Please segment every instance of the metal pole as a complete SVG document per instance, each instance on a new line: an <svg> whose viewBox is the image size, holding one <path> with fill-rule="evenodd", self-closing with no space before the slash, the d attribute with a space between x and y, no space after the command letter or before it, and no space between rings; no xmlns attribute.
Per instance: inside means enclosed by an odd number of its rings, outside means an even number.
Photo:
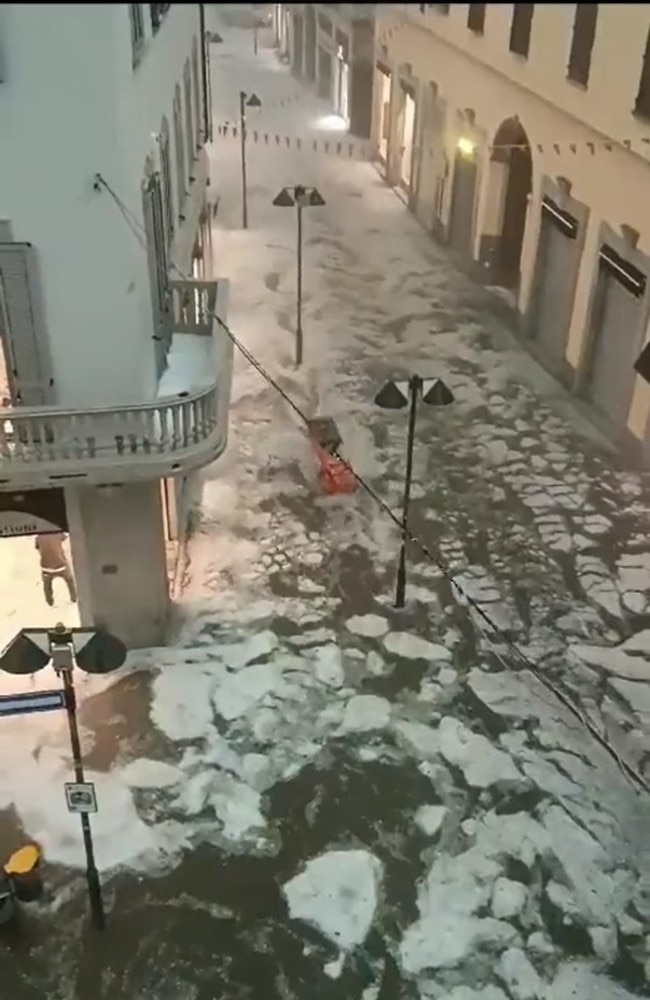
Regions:
<svg viewBox="0 0 650 1000"><path fill-rule="evenodd" d="M240 93L240 126L241 148L241 166L242 188L242 225L244 229L248 228L247 186L246 161L246 127L245 108L246 94L242 90Z"/></svg>
<svg viewBox="0 0 650 1000"><path fill-rule="evenodd" d="M83 840L86 858L86 871L88 891L92 918L95 925L99 930L105 929L106 923L100 880L95 861L91 827L88 813L80 813ZM71 671L62 669L61 673L65 697L67 715L76 782L84 783L84 773L76 711L76 696Z"/></svg>
<svg viewBox="0 0 650 1000"><path fill-rule="evenodd" d="M415 375L409 379L409 393L410 405L408 427L406 464L402 511L402 532L396 582L395 608L402 609L405 605L406 573L406 551L411 484L413 469L413 459L418 395L422 388L422 380L419 376Z"/></svg>
<svg viewBox="0 0 650 1000"><path fill-rule="evenodd" d="M203 123L204 141L206 142L212 139L211 116L211 90L209 84L210 65L209 48L206 31L205 22L205 4L199 4L199 16L201 59L201 85L203 101L203 107L202 111Z"/></svg>
<svg viewBox="0 0 650 1000"><path fill-rule="evenodd" d="M297 308L296 331L296 358L295 363L297 367L301 366L303 358L302 304L302 205L297 200Z"/></svg>

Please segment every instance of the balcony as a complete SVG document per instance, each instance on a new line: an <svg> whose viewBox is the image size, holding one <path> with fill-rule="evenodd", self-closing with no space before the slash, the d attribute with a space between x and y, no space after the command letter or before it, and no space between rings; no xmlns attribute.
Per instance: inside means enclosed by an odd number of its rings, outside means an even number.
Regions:
<svg viewBox="0 0 650 1000"><path fill-rule="evenodd" d="M22 407L0 410L0 491L25 490L76 483L98 485L176 476L207 465L223 454L227 441L233 352L232 343L214 318L215 314L225 316L227 282L182 281L172 283L173 335L168 368L161 379L159 396L155 400L111 407L69 409L58 407Z"/></svg>

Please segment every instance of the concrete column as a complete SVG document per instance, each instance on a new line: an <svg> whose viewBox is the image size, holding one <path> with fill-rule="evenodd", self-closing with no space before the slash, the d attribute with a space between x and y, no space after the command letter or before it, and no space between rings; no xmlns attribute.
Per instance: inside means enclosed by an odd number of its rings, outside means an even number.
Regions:
<svg viewBox="0 0 650 1000"><path fill-rule="evenodd" d="M82 624L104 625L132 649L161 644L164 640L170 605L166 560L160 482L149 481L106 487L81 486L65 488L72 556L79 595L79 607Z"/></svg>
<svg viewBox="0 0 650 1000"><path fill-rule="evenodd" d="M490 160L488 166L482 210L482 221L479 216L478 227L481 234L478 251L479 261L487 272L494 270L498 243L502 232L503 220L509 176L509 165L508 161Z"/></svg>

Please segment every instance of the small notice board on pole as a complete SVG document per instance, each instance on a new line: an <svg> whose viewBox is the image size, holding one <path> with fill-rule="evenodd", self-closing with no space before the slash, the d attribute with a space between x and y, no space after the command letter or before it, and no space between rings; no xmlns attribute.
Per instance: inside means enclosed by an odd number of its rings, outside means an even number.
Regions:
<svg viewBox="0 0 650 1000"><path fill-rule="evenodd" d="M98 811L96 793L94 784L90 782L86 782L80 783L66 782L64 786L68 811L72 813L83 814L95 813Z"/></svg>

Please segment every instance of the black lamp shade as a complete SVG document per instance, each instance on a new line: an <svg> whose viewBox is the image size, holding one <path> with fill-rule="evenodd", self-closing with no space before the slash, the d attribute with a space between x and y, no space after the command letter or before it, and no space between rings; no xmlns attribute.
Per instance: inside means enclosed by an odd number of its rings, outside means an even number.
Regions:
<svg viewBox="0 0 650 1000"><path fill-rule="evenodd" d="M313 188L309 195L309 205L315 207L320 207L325 205L325 201L317 189Z"/></svg>
<svg viewBox="0 0 650 1000"><path fill-rule="evenodd" d="M435 406L445 406L454 402L454 397L451 391L441 379L436 379L423 396L423 402L428 405Z"/></svg>
<svg viewBox="0 0 650 1000"><path fill-rule="evenodd" d="M280 207L293 207L295 203L294 199L287 188L283 188L277 196L273 200L273 205Z"/></svg>
<svg viewBox="0 0 650 1000"><path fill-rule="evenodd" d="M107 674L119 668L124 663L127 653L125 645L115 636L102 629L98 629L75 654L76 663L79 668L89 674Z"/></svg>
<svg viewBox="0 0 650 1000"><path fill-rule="evenodd" d="M261 107L261 101L254 92L248 98L246 102L247 106L253 108L257 108Z"/></svg>
<svg viewBox="0 0 650 1000"><path fill-rule="evenodd" d="M50 655L33 642L21 630L7 646L0 657L0 669L10 674L17 675L29 675L37 672L44 668L50 661Z"/></svg>
<svg viewBox="0 0 650 1000"><path fill-rule="evenodd" d="M380 408L391 410L403 409L407 405L408 401L407 397L405 396L394 382L388 381L375 397L375 402Z"/></svg>

